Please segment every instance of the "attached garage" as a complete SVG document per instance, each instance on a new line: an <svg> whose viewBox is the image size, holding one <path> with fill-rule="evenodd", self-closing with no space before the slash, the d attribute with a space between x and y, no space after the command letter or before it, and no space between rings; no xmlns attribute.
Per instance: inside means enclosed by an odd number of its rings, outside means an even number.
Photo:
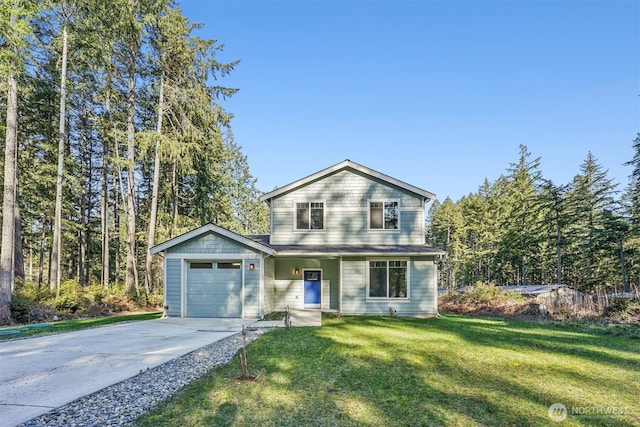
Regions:
<svg viewBox="0 0 640 427"><path fill-rule="evenodd" d="M151 249L152 254L164 253L164 285L165 311L168 316L206 318L258 318L264 315L264 259L274 253L270 247L212 224L208 224L193 231L172 239Z"/></svg>
<svg viewBox="0 0 640 427"><path fill-rule="evenodd" d="M187 280L187 317L242 317L242 285L241 262L206 262L199 261L195 262L188 262Z"/></svg>

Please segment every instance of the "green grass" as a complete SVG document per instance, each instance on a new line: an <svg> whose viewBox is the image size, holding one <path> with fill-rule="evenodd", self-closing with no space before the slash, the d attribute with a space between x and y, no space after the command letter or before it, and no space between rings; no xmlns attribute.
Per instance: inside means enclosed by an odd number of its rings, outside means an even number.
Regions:
<svg viewBox="0 0 640 427"><path fill-rule="evenodd" d="M235 380L239 372L237 360L213 370L206 376L186 387L146 416L138 420L137 426L322 426L329 425L398 426L402 425L489 426L592 425L630 426L640 424L640 339L579 331L541 323L448 315L440 319L409 319L385 317L349 317L325 319L323 328L277 329L267 333L246 347L251 372L265 371L255 382ZM548 416L548 407L554 403L562 403L568 408L569 416L562 424L553 423ZM606 410L619 412L614 415L602 415Z"/></svg>
<svg viewBox="0 0 640 427"><path fill-rule="evenodd" d="M128 314L124 315L103 317L67 320L45 324L27 325L0 329L0 341L10 339L55 333L68 332L122 322L148 320L160 318L162 314L161 312L152 312L150 313ZM3 331L14 331L18 333L8 333L2 334Z"/></svg>

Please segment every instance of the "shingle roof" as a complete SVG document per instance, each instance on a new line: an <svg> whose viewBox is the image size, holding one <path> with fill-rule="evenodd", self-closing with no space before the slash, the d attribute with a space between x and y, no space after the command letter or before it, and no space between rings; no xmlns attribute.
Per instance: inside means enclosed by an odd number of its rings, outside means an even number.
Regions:
<svg viewBox="0 0 640 427"><path fill-rule="evenodd" d="M150 253L155 254L163 251L176 245L186 241L200 236L208 232L212 232L223 236L264 253L271 255L274 250L267 245L261 242L239 234L210 223L209 223L150 248Z"/></svg>
<svg viewBox="0 0 640 427"><path fill-rule="evenodd" d="M444 251L427 245L273 245L269 244L269 235L253 235L246 237L271 248L276 251L276 256L334 256L347 255L362 256L393 255L415 256L424 255L439 255L444 254Z"/></svg>

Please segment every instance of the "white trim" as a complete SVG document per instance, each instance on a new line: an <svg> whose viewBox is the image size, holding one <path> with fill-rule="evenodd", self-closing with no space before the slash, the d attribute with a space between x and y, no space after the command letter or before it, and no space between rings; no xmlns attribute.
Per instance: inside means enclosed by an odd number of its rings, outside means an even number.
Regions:
<svg viewBox="0 0 640 427"><path fill-rule="evenodd" d="M184 259L182 259L181 266L182 273L181 276L181 317L187 317L187 284L188 262Z"/></svg>
<svg viewBox="0 0 640 427"><path fill-rule="evenodd" d="M216 260L222 260L220 261L231 260L240 261L244 259L257 259L258 254L254 253L218 253L211 252L207 253L169 253L165 254L165 258L170 259L180 259L201 260L205 259Z"/></svg>
<svg viewBox="0 0 640 427"><path fill-rule="evenodd" d="M341 255L339 258L339 291L338 312L342 314L342 300L343 292L342 288L343 284L343 258Z"/></svg>
<svg viewBox="0 0 640 427"><path fill-rule="evenodd" d="M417 187L354 162L347 159L337 164L327 168L301 179L279 188L260 197L261 201L268 201L279 195L324 177L340 170L350 168L388 183L428 199L436 199L435 194Z"/></svg>
<svg viewBox="0 0 640 427"><path fill-rule="evenodd" d="M331 207L325 206L325 215L328 213L356 212L360 213L364 213L369 210L367 206L347 206L336 204L331 204ZM403 212L410 212L419 213L424 211L424 208L419 207L403 206L400 211ZM271 212L291 212L292 207L275 207L271 208ZM396 199L386 199L386 201L392 201ZM370 199L374 201L378 201L381 199Z"/></svg>
<svg viewBox="0 0 640 427"><path fill-rule="evenodd" d="M410 280L411 260L406 258L392 257L367 257L366 262L365 280L366 280L365 300L373 302L376 301L402 301L409 302L411 298L410 295ZM376 262L383 261L387 263L386 272L387 270L387 295L389 295L389 261L406 261L406 289L407 297L372 297L370 295L370 262Z"/></svg>
<svg viewBox="0 0 640 427"><path fill-rule="evenodd" d="M167 306L167 271L168 269L166 256L163 260L164 267L163 276L163 316L165 313L168 318L169 316L168 312L169 310L164 308Z"/></svg>
<svg viewBox="0 0 640 427"><path fill-rule="evenodd" d="M220 235L261 252L272 255L276 252L271 248L238 234L210 223L171 239L161 244L155 246L150 249L150 254L156 254L174 246L209 232Z"/></svg>
<svg viewBox="0 0 640 427"><path fill-rule="evenodd" d="M315 308L320 309L322 306L322 282L324 275L323 268L314 268L308 267L310 268L301 268L301 275L302 297L302 302L303 308L310 308L314 309ZM320 271L320 287L321 285L320 294L320 302L316 308L315 304L307 306L305 302L305 298L304 279L306 271Z"/></svg>
<svg viewBox="0 0 640 427"><path fill-rule="evenodd" d="M349 257L384 257L384 255L379 252L356 252L352 253L338 252L290 252L282 251L278 253L277 259L293 257L303 258L318 257L340 257L344 256ZM432 252L402 252L401 254L393 253L389 257L398 257L400 256L405 258L415 256L436 256L445 253L442 251L436 251Z"/></svg>
<svg viewBox="0 0 640 427"><path fill-rule="evenodd" d="M433 313L436 314L438 313L438 286L437 281L438 275L437 266L438 264L435 259L431 261L433 268L433 275L432 279L433 283L433 292L434 296L433 301L434 306L433 307Z"/></svg>
<svg viewBox="0 0 640 427"><path fill-rule="evenodd" d="M241 262L241 318L244 318L245 310L245 267L246 259L242 259Z"/></svg>
<svg viewBox="0 0 640 427"><path fill-rule="evenodd" d="M367 297L364 301L368 303L387 302L391 302L398 303L402 304L411 303L411 299L409 298L401 298L381 297Z"/></svg>
<svg viewBox="0 0 640 427"><path fill-rule="evenodd" d="M265 256L263 254L260 260L259 286L259 295L260 303L259 316L262 320L264 317L265 294L264 271Z"/></svg>

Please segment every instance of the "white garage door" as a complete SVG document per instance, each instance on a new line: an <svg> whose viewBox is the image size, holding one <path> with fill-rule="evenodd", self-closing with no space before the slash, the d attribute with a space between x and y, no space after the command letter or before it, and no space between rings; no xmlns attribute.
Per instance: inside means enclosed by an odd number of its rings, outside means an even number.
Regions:
<svg viewBox="0 0 640 427"><path fill-rule="evenodd" d="M242 317L242 305L241 294L242 290L240 262L199 262L189 262L187 277L187 317Z"/></svg>

